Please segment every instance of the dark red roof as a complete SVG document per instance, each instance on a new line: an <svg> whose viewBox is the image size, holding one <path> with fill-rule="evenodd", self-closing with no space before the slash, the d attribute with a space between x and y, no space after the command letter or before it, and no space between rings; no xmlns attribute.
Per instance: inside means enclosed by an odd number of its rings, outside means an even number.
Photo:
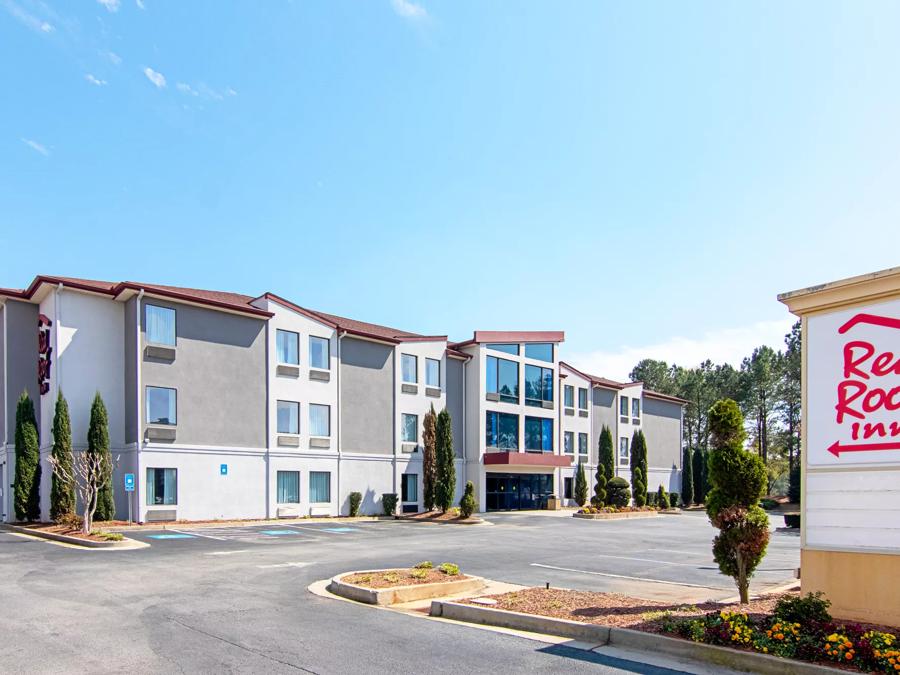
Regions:
<svg viewBox="0 0 900 675"><path fill-rule="evenodd" d="M565 367L586 379L588 379L591 383L608 388L619 390L633 383L622 383L606 378L589 374L582 371L576 368L567 362L561 361L560 365Z"/></svg>
<svg viewBox="0 0 900 675"><path fill-rule="evenodd" d="M546 342L560 343L566 339L563 331L474 331L473 338L469 340L453 343L452 346L456 348L467 346L472 344L491 343L513 343Z"/></svg>

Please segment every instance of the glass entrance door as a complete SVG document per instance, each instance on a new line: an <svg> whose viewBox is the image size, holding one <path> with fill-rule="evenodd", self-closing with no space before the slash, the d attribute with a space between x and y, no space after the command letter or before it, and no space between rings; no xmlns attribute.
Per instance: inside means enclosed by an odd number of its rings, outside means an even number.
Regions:
<svg viewBox="0 0 900 675"><path fill-rule="evenodd" d="M553 474L513 474L487 473L486 478L487 511L512 510L545 509L547 504L547 498L553 494Z"/></svg>

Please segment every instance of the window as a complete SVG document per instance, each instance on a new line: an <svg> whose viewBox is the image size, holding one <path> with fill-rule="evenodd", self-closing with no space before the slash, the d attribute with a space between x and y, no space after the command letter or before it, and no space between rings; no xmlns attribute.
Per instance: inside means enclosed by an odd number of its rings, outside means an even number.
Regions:
<svg viewBox="0 0 900 675"><path fill-rule="evenodd" d="M619 466L627 466L630 464L630 460L629 439L626 437L620 437L619 456Z"/></svg>
<svg viewBox="0 0 900 675"><path fill-rule="evenodd" d="M632 417L636 419L640 419L641 405L641 400L638 398L632 398Z"/></svg>
<svg viewBox="0 0 900 675"><path fill-rule="evenodd" d="M146 386L146 393L147 423L152 424L176 425L177 421L177 394L175 389L151 386Z"/></svg>
<svg viewBox="0 0 900 675"><path fill-rule="evenodd" d="M330 406L319 404L309 404L309 433L311 436L330 437Z"/></svg>
<svg viewBox="0 0 900 675"><path fill-rule="evenodd" d="M574 499L573 481L573 477L564 477L564 499Z"/></svg>
<svg viewBox="0 0 900 675"><path fill-rule="evenodd" d="M629 412L629 406L628 408L629 401L628 397L622 396L620 399L620 415L628 417Z"/></svg>
<svg viewBox="0 0 900 675"><path fill-rule="evenodd" d="M309 472L309 499L310 503L328 503L331 501L330 496L330 472Z"/></svg>
<svg viewBox="0 0 900 675"><path fill-rule="evenodd" d="M519 416L513 414L493 412L489 411L486 415L485 430L486 428L485 446L491 448L496 448L500 450L517 452L519 447Z"/></svg>
<svg viewBox="0 0 900 675"><path fill-rule="evenodd" d="M540 406L545 402L553 402L553 370L531 365L525 365L525 405Z"/></svg>
<svg viewBox="0 0 900 675"><path fill-rule="evenodd" d="M145 307L145 322L146 338L147 342L160 345L175 346L176 342L176 311L173 309L147 304Z"/></svg>
<svg viewBox="0 0 900 675"><path fill-rule="evenodd" d="M525 417L525 450L533 452L553 452L553 420L548 418Z"/></svg>
<svg viewBox="0 0 900 675"><path fill-rule="evenodd" d="M418 474L402 474L401 479L401 496L402 502L418 502Z"/></svg>
<svg viewBox="0 0 900 675"><path fill-rule="evenodd" d="M566 408L574 408L574 387L570 385L564 385L564 404Z"/></svg>
<svg viewBox="0 0 900 675"><path fill-rule="evenodd" d="M574 454L574 432L566 431L564 434L564 452L567 454Z"/></svg>
<svg viewBox="0 0 900 675"><path fill-rule="evenodd" d="M300 476L300 471L277 471L277 504L296 504L300 502L300 490L299 486Z"/></svg>
<svg viewBox="0 0 900 675"><path fill-rule="evenodd" d="M525 346L525 357L533 359L540 360L552 363L553 361L553 343L527 343Z"/></svg>
<svg viewBox="0 0 900 675"><path fill-rule="evenodd" d="M327 338L323 338L315 336L310 336L309 341L309 356L310 366L314 368L326 370L330 369L330 342Z"/></svg>
<svg viewBox="0 0 900 675"><path fill-rule="evenodd" d="M487 348L496 351L504 352L510 354L515 355L519 355L519 344L487 344Z"/></svg>
<svg viewBox="0 0 900 675"><path fill-rule="evenodd" d="M578 433L578 447L579 455L588 455L588 433Z"/></svg>
<svg viewBox="0 0 900 675"><path fill-rule="evenodd" d="M299 334L294 332L277 329L276 332L276 356L278 363L293 365L299 365Z"/></svg>
<svg viewBox="0 0 900 675"><path fill-rule="evenodd" d="M146 501L147 505L177 505L177 469L173 468L147 468L146 473Z"/></svg>
<svg viewBox="0 0 900 675"><path fill-rule="evenodd" d="M300 404L297 402L277 400L277 432L281 434L299 434L299 414Z"/></svg>
<svg viewBox="0 0 900 675"><path fill-rule="evenodd" d="M490 394L497 394L501 402L519 403L519 367L516 362L488 355L486 362L486 391Z"/></svg>
<svg viewBox="0 0 900 675"><path fill-rule="evenodd" d="M426 386L439 388L441 386L440 379L440 361L434 359L426 358Z"/></svg>
<svg viewBox="0 0 900 675"><path fill-rule="evenodd" d="M588 410L588 390L585 388L578 388L578 406L580 410Z"/></svg>
<svg viewBox="0 0 900 675"><path fill-rule="evenodd" d="M407 443L418 443L418 415L403 413L401 424L402 442Z"/></svg>
<svg viewBox="0 0 900 675"><path fill-rule="evenodd" d="M402 367L402 381L405 383L417 383L418 381L417 356L406 354L402 354L402 359L401 363Z"/></svg>

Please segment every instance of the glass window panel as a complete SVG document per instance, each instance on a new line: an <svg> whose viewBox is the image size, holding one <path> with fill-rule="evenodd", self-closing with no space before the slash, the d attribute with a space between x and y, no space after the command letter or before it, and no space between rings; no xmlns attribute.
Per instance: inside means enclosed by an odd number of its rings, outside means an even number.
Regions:
<svg viewBox="0 0 900 675"><path fill-rule="evenodd" d="M553 370L531 365L525 365L525 392L526 404L539 406L545 401L552 402L553 398Z"/></svg>
<svg viewBox="0 0 900 675"><path fill-rule="evenodd" d="M553 362L553 343L525 343L525 357L549 362Z"/></svg>
<svg viewBox="0 0 900 675"><path fill-rule="evenodd" d="M519 355L519 344L495 344L487 344L487 348L496 351L504 352L510 354L515 355Z"/></svg>
<svg viewBox="0 0 900 675"><path fill-rule="evenodd" d="M552 420L532 417L525 417L525 447L526 451L531 451L542 452L545 448L545 442L552 450Z"/></svg>
<svg viewBox="0 0 900 675"><path fill-rule="evenodd" d="M570 385L565 385L564 390L564 403L565 407L572 408L574 407L574 387Z"/></svg>
<svg viewBox="0 0 900 675"><path fill-rule="evenodd" d="M148 386L146 390L147 424L155 424L176 425L177 419L176 389Z"/></svg>
<svg viewBox="0 0 900 675"><path fill-rule="evenodd" d="M435 387L440 387L440 361L434 359L426 358L426 386Z"/></svg>
<svg viewBox="0 0 900 675"><path fill-rule="evenodd" d="M309 433L311 436L330 437L330 406L319 404L309 404L309 419L310 429Z"/></svg>
<svg viewBox="0 0 900 675"><path fill-rule="evenodd" d="M494 448L498 447L499 419L498 413L494 412L486 412L485 423L485 446L489 448Z"/></svg>
<svg viewBox="0 0 900 675"><path fill-rule="evenodd" d="M630 462L629 439L626 437L620 437L619 458L619 464L623 466L627 466Z"/></svg>
<svg viewBox="0 0 900 675"><path fill-rule="evenodd" d="M573 478L569 477L564 477L564 498L569 499L573 499Z"/></svg>
<svg viewBox="0 0 900 675"><path fill-rule="evenodd" d="M402 442L409 443L418 443L418 416L413 414L408 414L404 413L402 416Z"/></svg>
<svg viewBox="0 0 900 675"><path fill-rule="evenodd" d="M311 367L326 370L330 369L330 343L328 339L315 336L310 336L309 341L309 348L310 354L309 358Z"/></svg>
<svg viewBox="0 0 900 675"><path fill-rule="evenodd" d="M498 366L499 358L490 356L486 360L486 393L498 393Z"/></svg>
<svg viewBox="0 0 900 675"><path fill-rule="evenodd" d="M585 388L579 388L578 393L579 409L583 410L587 410L588 406L588 390Z"/></svg>
<svg viewBox="0 0 900 675"><path fill-rule="evenodd" d="M628 414L629 398L623 395L620 399L620 415L627 416Z"/></svg>
<svg viewBox="0 0 900 675"><path fill-rule="evenodd" d="M331 501L330 496L330 472L309 472L309 497L310 503L327 503Z"/></svg>
<svg viewBox="0 0 900 675"><path fill-rule="evenodd" d="M299 403L290 401L281 401L280 399L277 403L277 432L285 434L299 434Z"/></svg>
<svg viewBox="0 0 900 675"><path fill-rule="evenodd" d="M554 386L553 382L554 378L552 369L543 369L543 382L542 397L544 401L551 402L554 400Z"/></svg>
<svg viewBox="0 0 900 675"><path fill-rule="evenodd" d="M498 363L498 391L501 401L508 402L518 403L519 399L519 368L516 362L504 359L497 359Z"/></svg>
<svg viewBox="0 0 900 675"><path fill-rule="evenodd" d="M417 356L406 354L402 354L402 381L406 383L417 383Z"/></svg>
<svg viewBox="0 0 900 675"><path fill-rule="evenodd" d="M146 473L146 503L149 505L177 505L177 469L171 468L147 468Z"/></svg>
<svg viewBox="0 0 900 675"><path fill-rule="evenodd" d="M578 447L580 455L588 455L588 435L585 433L578 433Z"/></svg>
<svg viewBox="0 0 900 675"><path fill-rule="evenodd" d="M543 452L553 452L553 419L542 419L542 446L541 448Z"/></svg>
<svg viewBox="0 0 900 675"><path fill-rule="evenodd" d="M639 418L640 414L641 402L639 398L632 398L632 417Z"/></svg>
<svg viewBox="0 0 900 675"><path fill-rule="evenodd" d="M300 490L299 486L300 478L300 472L296 471L277 471L277 503L282 504L300 503Z"/></svg>
<svg viewBox="0 0 900 675"><path fill-rule="evenodd" d="M175 346L176 342L176 311L170 308L166 308L148 304L145 306L146 316L146 342L162 345Z"/></svg>
<svg viewBox="0 0 900 675"><path fill-rule="evenodd" d="M517 415L505 413L499 413L499 448L506 451L518 451L519 445L519 418Z"/></svg>
<svg viewBox="0 0 900 675"><path fill-rule="evenodd" d="M574 454L574 432L566 431L564 434L564 452L567 454Z"/></svg>
<svg viewBox="0 0 900 675"><path fill-rule="evenodd" d="M276 352L278 363L293 365L299 365L299 334L294 332L277 329L276 332Z"/></svg>
<svg viewBox="0 0 900 675"><path fill-rule="evenodd" d="M402 474L401 493L401 498L403 502L418 502L418 474Z"/></svg>

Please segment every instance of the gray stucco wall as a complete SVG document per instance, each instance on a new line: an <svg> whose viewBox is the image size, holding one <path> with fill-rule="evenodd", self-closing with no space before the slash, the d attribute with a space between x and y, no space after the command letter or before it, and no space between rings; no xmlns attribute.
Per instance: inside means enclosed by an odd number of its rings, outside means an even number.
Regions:
<svg viewBox="0 0 900 675"><path fill-rule="evenodd" d="M2 436L5 428L6 410L4 379L5 364L6 358L4 339L4 332L5 310L5 306L0 306L0 436ZM4 437L0 441L0 445L6 442Z"/></svg>
<svg viewBox="0 0 900 675"><path fill-rule="evenodd" d="M446 358L446 405L452 421L451 427L456 457L464 458L464 439L463 416L464 403L463 376L464 362L457 359Z"/></svg>
<svg viewBox="0 0 900 675"><path fill-rule="evenodd" d="M597 465L599 452L598 446L601 430L604 425L609 427L613 436L614 453L617 453L618 442L616 438L616 416L614 407L616 393L610 390L594 387L592 391L592 437L594 441L590 452L591 464Z"/></svg>
<svg viewBox="0 0 900 675"><path fill-rule="evenodd" d="M262 448L266 447L266 343L265 320L155 299L142 301L141 318L141 390L142 417L146 414L146 386L170 387L177 389L177 406L176 445L215 445ZM176 309L176 358L171 362L147 357L144 352L146 340L146 312L144 307L148 304Z"/></svg>
<svg viewBox="0 0 900 675"><path fill-rule="evenodd" d="M137 298L132 298L126 302L124 310L124 391L124 437L126 443L135 443L138 439L138 426L136 405L137 396L136 320Z"/></svg>
<svg viewBox="0 0 900 675"><path fill-rule="evenodd" d="M385 454L393 454L393 433L394 351L391 346L345 337L341 341L341 360L340 369L341 443L343 451Z"/></svg>
<svg viewBox="0 0 900 675"><path fill-rule="evenodd" d="M663 401L645 396L643 402L642 428L647 441L648 455L648 466L660 468L681 468L681 419L682 409L679 404Z"/></svg>
<svg viewBox="0 0 900 675"><path fill-rule="evenodd" d="M5 312L7 344L7 384L8 398L6 402L6 414L9 421L7 444L13 444L15 436L15 410L18 399L23 391L27 391L35 405L35 413L39 431L41 427L40 399L37 380L38 336L38 305L8 299ZM54 354L52 367L56 368L56 355Z"/></svg>

